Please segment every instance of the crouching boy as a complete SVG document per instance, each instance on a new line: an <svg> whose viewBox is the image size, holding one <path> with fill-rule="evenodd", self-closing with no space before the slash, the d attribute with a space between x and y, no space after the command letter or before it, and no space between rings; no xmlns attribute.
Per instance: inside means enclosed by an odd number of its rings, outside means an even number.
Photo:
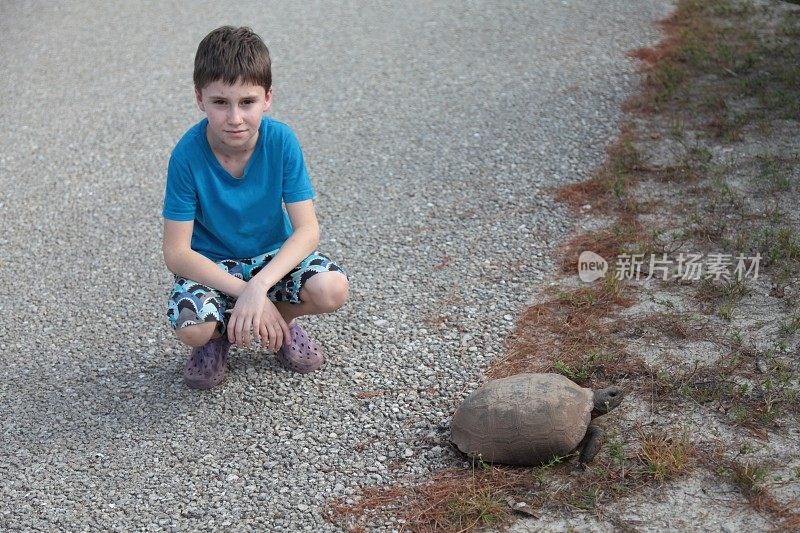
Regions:
<svg viewBox="0 0 800 533"><path fill-rule="evenodd" d="M341 266L316 250L320 232L313 203L315 195L298 140L288 126L265 115L272 100L271 62L267 46L250 28L225 26L212 31L200 42L195 59L194 80L197 105L207 116L187 131L174 148L169 160L163 209L164 224L163 251L166 266L176 276L168 307L168 320L181 341L193 348L184 368L184 380L192 388L211 388L223 381L230 344L244 347L256 342L276 353L281 364L302 374L320 368L324 354L296 320L300 316L333 312L344 304L348 293L348 279Z"/></svg>

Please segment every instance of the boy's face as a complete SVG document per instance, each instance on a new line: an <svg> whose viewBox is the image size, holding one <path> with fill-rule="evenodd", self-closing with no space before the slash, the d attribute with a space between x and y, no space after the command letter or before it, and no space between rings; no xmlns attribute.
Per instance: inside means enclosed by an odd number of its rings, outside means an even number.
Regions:
<svg viewBox="0 0 800 533"><path fill-rule="evenodd" d="M229 153L246 152L255 146L263 113L269 109L271 103L272 89L266 92L263 86L240 83L229 85L221 81L215 81L196 92L197 104L208 116L207 136L211 145L215 150Z"/></svg>

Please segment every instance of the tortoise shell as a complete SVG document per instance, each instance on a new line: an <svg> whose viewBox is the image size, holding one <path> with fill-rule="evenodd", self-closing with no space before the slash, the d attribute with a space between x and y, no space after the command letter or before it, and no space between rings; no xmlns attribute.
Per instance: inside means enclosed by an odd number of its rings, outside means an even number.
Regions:
<svg viewBox="0 0 800 533"><path fill-rule="evenodd" d="M455 413L451 424L451 440L462 452L489 462L496 462L514 465L531 465L544 463L556 456L564 456L575 450L585 435L591 419L594 394L592 390L581 387L560 374L544 374L525 373L490 381L469 395Z"/></svg>

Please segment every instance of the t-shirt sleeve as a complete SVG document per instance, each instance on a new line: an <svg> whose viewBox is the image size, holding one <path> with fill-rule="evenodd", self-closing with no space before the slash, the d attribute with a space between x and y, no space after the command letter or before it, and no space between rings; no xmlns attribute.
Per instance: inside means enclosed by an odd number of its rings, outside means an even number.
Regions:
<svg viewBox="0 0 800 533"><path fill-rule="evenodd" d="M306 167L299 141L295 135L291 130L287 130L284 140L283 157L283 200L286 204L311 199L315 197L315 192Z"/></svg>
<svg viewBox="0 0 800 533"><path fill-rule="evenodd" d="M186 164L181 161L173 153L169 160L162 216L167 219L179 221L194 220L196 212L197 198L193 179Z"/></svg>

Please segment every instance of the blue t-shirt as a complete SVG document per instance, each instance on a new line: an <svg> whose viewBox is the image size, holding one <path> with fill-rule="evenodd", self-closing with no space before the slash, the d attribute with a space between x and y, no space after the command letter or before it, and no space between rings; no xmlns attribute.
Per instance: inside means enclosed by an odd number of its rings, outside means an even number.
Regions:
<svg viewBox="0 0 800 533"><path fill-rule="evenodd" d="M169 161L162 216L167 219L181 221L194 220L191 248L212 260L249 258L279 248L293 231L289 218L282 204L312 199L315 195L304 161L299 142L291 129L285 124L265 115L262 119L256 146L247 163L241 178L235 178L222 166L212 151L206 136L207 117L193 127L177 142Z"/></svg>

